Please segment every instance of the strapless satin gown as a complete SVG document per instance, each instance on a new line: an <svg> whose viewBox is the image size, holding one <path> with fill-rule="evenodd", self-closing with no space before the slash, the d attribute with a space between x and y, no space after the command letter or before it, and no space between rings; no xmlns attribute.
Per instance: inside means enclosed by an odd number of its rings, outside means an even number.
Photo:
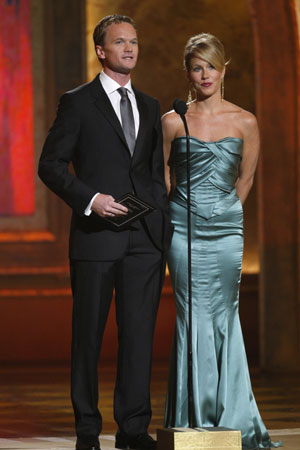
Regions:
<svg viewBox="0 0 300 450"><path fill-rule="evenodd" d="M243 212L241 203L236 193L235 184L242 155L243 143L241 139L228 137L215 142L207 142L191 137L191 192L192 282L193 321L192 325L194 413L197 427L224 426L242 431L243 449L256 449L282 446L281 442L272 443L260 416L251 388L247 362L238 311L243 249ZM171 357L165 416L165 427L188 427L187 363L188 325L187 248L186 167L186 153L185 138L179 137L172 141L170 164L175 173L176 181L176 189L171 198L170 205L171 218L175 228L171 246L168 256L168 264L176 302L176 324Z"/></svg>

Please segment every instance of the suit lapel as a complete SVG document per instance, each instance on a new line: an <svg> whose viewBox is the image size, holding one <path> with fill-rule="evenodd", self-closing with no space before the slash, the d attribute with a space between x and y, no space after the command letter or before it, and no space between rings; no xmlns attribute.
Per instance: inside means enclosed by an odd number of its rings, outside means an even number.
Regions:
<svg viewBox="0 0 300 450"><path fill-rule="evenodd" d="M113 127L128 150L129 154L130 153L123 131L122 127L118 118L114 110L108 97L105 92L99 79L99 75L97 75L95 79L92 81L90 86L95 103L96 107L99 109L102 114L108 121Z"/></svg>
<svg viewBox="0 0 300 450"><path fill-rule="evenodd" d="M91 90L95 103L95 105L101 113L108 121L113 127L126 147L130 155L130 153L122 127L118 118L114 110L108 97L105 92L99 79L99 73L95 78L90 85ZM134 89L140 120L139 129L136 141L135 150L134 149L133 159L135 159L138 155L142 149L142 146L147 126L148 113L148 109L146 104L143 99L141 94Z"/></svg>

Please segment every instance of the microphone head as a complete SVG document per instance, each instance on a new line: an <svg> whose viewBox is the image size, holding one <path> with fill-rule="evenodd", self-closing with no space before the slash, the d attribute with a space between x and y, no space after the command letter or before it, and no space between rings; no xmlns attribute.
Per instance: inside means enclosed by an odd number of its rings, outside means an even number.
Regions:
<svg viewBox="0 0 300 450"><path fill-rule="evenodd" d="M185 115L187 111L187 107L186 103L182 100L180 99L175 99L173 103L173 107L176 113L182 116L183 115Z"/></svg>

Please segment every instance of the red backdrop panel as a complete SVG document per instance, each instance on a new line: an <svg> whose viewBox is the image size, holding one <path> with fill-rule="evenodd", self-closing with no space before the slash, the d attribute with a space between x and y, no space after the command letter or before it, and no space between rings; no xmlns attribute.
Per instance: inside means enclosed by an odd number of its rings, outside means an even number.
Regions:
<svg viewBox="0 0 300 450"><path fill-rule="evenodd" d="M31 38L30 27L30 0L1 0L0 5L0 130L0 215L28 215L34 213L34 163L33 140L33 105L32 72Z"/></svg>

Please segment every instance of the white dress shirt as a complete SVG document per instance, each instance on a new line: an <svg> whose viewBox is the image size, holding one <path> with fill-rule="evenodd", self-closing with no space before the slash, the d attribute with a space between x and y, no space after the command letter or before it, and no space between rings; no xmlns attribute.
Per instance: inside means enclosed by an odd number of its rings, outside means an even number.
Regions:
<svg viewBox="0 0 300 450"><path fill-rule="evenodd" d="M114 110L122 126L122 122L120 108L120 104L121 96L117 89L121 87L116 81L111 78L103 71L99 75L100 82L111 103ZM135 129L135 136L137 137L138 132L139 128L139 113L134 92L132 87L130 79L124 87L128 90L128 97L130 100L132 107L134 119ZM95 198L99 193L96 193L93 197L85 210L84 214L88 216L92 213L91 207L93 202Z"/></svg>
<svg viewBox="0 0 300 450"><path fill-rule="evenodd" d="M119 120L122 126L122 123L120 109L120 102L121 98L120 93L116 90L121 87L116 81L111 78L103 71L102 71L99 76L102 86L108 97ZM130 79L124 87L128 90L128 96L132 106L135 126L135 134L137 138L139 127L139 113L134 92L132 87Z"/></svg>

